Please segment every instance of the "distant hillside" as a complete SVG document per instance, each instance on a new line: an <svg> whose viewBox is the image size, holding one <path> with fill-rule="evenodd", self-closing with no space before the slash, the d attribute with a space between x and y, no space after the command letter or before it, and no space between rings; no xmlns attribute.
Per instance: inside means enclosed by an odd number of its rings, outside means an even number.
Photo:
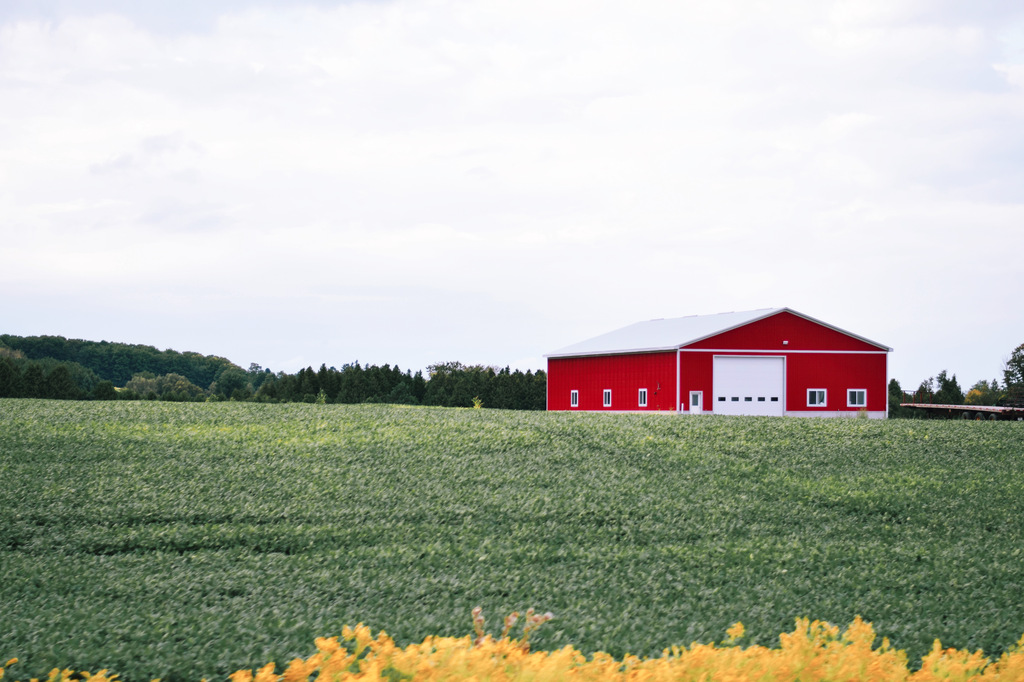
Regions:
<svg viewBox="0 0 1024 682"><path fill-rule="evenodd" d="M310 366L294 374L272 372L253 363L247 372L225 358L171 350L161 351L152 346L78 340L55 336L23 337L0 334L0 398L34 398L72 400L161 400L182 401L224 400L267 402L381 403L544 411L546 404L546 374L542 370L535 372L449 362L439 363L428 367L429 376L389 366L346 364L340 369L323 365L316 372Z"/></svg>
<svg viewBox="0 0 1024 682"><path fill-rule="evenodd" d="M106 380L121 388L136 374L147 372L157 375L176 374L186 377L192 384L206 389L226 369L239 368L227 359L215 356L205 356L195 352L161 351L152 346L65 338L60 336L34 336L24 337L0 334L0 346L19 352L28 360L42 360L47 359L76 364L92 372L101 380Z"/></svg>

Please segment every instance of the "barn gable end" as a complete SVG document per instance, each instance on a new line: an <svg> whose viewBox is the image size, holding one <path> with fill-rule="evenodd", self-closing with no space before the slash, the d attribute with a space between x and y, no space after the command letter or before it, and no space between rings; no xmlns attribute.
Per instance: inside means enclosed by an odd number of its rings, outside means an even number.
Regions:
<svg viewBox="0 0 1024 682"><path fill-rule="evenodd" d="M685 349L777 350L798 351L833 351L870 352L889 351L887 347L785 309L728 330L723 331L702 339L681 345Z"/></svg>

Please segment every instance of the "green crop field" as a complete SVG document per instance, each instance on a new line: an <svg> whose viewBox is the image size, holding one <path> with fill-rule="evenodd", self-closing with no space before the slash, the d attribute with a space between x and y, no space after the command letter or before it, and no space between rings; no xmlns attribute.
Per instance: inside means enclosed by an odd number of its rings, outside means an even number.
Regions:
<svg viewBox="0 0 1024 682"><path fill-rule="evenodd" d="M1000 654L1024 634L1024 424L1008 422L821 420L544 413L366 406L0 400L0 662L17 655L19 678L45 674L53 666L120 672L127 680L193 680L313 653L313 640L362 621L406 644L428 635L469 635L471 607L482 605L494 631L505 612L530 606L556 614L533 638L537 650L573 645L584 651L654 655L670 645L723 639L730 624L741 620L749 633L741 643L774 645L800 615L846 625L859 613L915 661L940 637L944 645Z"/></svg>

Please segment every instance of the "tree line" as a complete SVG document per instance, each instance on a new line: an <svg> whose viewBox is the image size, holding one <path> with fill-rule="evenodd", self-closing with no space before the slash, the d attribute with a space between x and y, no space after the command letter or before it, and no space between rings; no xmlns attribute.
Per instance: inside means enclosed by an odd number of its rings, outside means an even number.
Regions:
<svg viewBox="0 0 1024 682"><path fill-rule="evenodd" d="M0 397L68 399L197 401L224 400L267 402L382 403L460 407L483 407L524 410L543 410L546 406L546 374L542 371L534 372L448 362L429 366L426 373L403 371L398 366L346 364L339 369L323 365L317 370L307 367L293 374L265 369L254 363L246 370L221 357L159 350L151 346L71 340L56 336L22 337L0 334Z"/></svg>
<svg viewBox="0 0 1024 682"><path fill-rule="evenodd" d="M955 374L951 375L944 369L934 377L927 378L912 392L904 391L897 379L891 379L888 388L890 417L913 417L922 416L916 410L901 407L901 403L909 402L948 405L1007 406L1024 407L1024 344L1020 344L1005 362L1002 383L997 377L989 381L980 380L965 391L961 386Z"/></svg>
<svg viewBox="0 0 1024 682"><path fill-rule="evenodd" d="M226 358L215 356L207 356L194 352L181 353L173 350L159 350L153 346L102 341L98 342L66 338L59 336L38 336L22 337L11 335L0 335L0 347L19 352L21 356L30 360L46 360L77 364L90 370L102 380L108 380L116 386L123 386L138 373L149 372L157 375L180 374L198 386L210 386L226 368L238 367Z"/></svg>
<svg viewBox="0 0 1024 682"><path fill-rule="evenodd" d="M294 374L272 374L254 365L249 370L250 384L234 389L234 399L277 402L380 403L460 407L491 407L500 409L543 410L546 406L546 375L542 370L537 372L494 368L480 365L467 366L457 362L438 363L427 368L427 377L421 372L402 371L399 367L368 365L364 367L357 362L338 368L322 366L315 372L310 366Z"/></svg>

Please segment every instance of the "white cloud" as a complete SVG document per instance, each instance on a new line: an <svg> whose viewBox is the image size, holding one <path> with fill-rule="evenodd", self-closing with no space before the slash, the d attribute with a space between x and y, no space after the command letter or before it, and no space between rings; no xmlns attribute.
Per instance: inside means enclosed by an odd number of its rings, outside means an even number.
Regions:
<svg viewBox="0 0 1024 682"><path fill-rule="evenodd" d="M1021 340L1003 289L964 290L964 281L1017 282L1024 270L1002 254L1020 251L1022 160L1021 15L1002 3L972 9L921 2L645 3L508 2L234 3L217 12L189 4L146 7L98 0L86 5L17 6L0 22L0 208L11 266L0 272L0 285L45 303L1 310L10 332L117 337L127 309L152 334L175 334L175 344L280 368L296 356L336 364L386 348L395 355L376 359L416 367L444 358L504 364L507 358L533 358L586 335L645 318L787 304L895 346L894 374L911 383L946 366L968 380L984 374ZM231 308L279 320L343 309L316 322L317 342L300 333L261 347L250 338L262 325L223 327L210 321ZM951 310L992 331L970 356L941 340ZM90 300L92 319L59 313ZM440 325L425 311L436 305L451 311ZM414 321L416 343L398 343ZM160 345L161 338L125 338Z"/></svg>

